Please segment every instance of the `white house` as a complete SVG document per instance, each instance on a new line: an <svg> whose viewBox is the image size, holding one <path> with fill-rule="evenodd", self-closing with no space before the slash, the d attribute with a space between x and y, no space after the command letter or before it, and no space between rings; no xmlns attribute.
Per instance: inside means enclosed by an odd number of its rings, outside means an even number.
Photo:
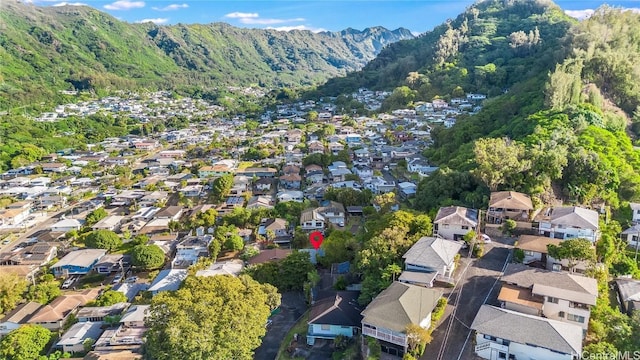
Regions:
<svg viewBox="0 0 640 360"><path fill-rule="evenodd" d="M579 207L557 207L547 211L544 217L539 223L539 233L544 236L566 240L573 238L584 238L592 242L597 241L599 234L599 216L596 211Z"/></svg>
<svg viewBox="0 0 640 360"><path fill-rule="evenodd" d="M506 268L502 278L503 284L498 299L504 308L532 315L541 316L559 321L566 322L579 326L586 332L588 328L591 307L595 305L598 294L597 281L589 277L563 272L555 272L534 268L521 264L509 264Z"/></svg>
<svg viewBox="0 0 640 360"><path fill-rule="evenodd" d="M439 277L447 281L452 277L455 270L455 258L463 245L458 242L432 237L421 237L403 256L405 268L398 279L398 281L420 285L433 286L433 282Z"/></svg>
<svg viewBox="0 0 640 360"><path fill-rule="evenodd" d="M366 308L362 313L362 334L377 339L389 354L402 357L407 350L408 342L405 330L408 324L415 324L429 330L431 324L431 314L442 295L443 291L399 282L393 282L390 286L379 294Z"/></svg>
<svg viewBox="0 0 640 360"><path fill-rule="evenodd" d="M102 219L95 224L92 228L94 230L105 230L118 231L125 217L117 215L111 215Z"/></svg>
<svg viewBox="0 0 640 360"><path fill-rule="evenodd" d="M395 189L396 185L395 181L388 181L381 177L377 176L365 183L365 187L371 191L376 194L381 194L391 192Z"/></svg>
<svg viewBox="0 0 640 360"><path fill-rule="evenodd" d="M471 231L475 231L478 224L478 211L474 209L470 209L463 207L451 206L449 207L441 207L438 212L434 221L434 234L450 240L459 240L466 234Z"/></svg>
<svg viewBox="0 0 640 360"><path fill-rule="evenodd" d="M324 230L327 220L321 213L318 209L307 209L302 212L300 218L300 225L302 229L306 231L319 230Z"/></svg>
<svg viewBox="0 0 640 360"><path fill-rule="evenodd" d="M172 262L172 267L177 268L185 268L195 264L200 257L205 257L209 255L208 247L213 238L211 235L205 235L201 236L189 236L182 240L176 247L176 254Z"/></svg>
<svg viewBox="0 0 640 360"><path fill-rule="evenodd" d="M475 331L475 354L484 359L494 360L505 359L534 359L557 360L574 360L582 356L582 328L575 325L553 320L521 313L488 305L482 305L470 328Z"/></svg>
<svg viewBox="0 0 640 360"><path fill-rule="evenodd" d="M635 225L635 223L640 223L640 203L629 203L629 205L632 211L632 221Z"/></svg>
<svg viewBox="0 0 640 360"><path fill-rule="evenodd" d="M84 342L89 339L95 340L99 338L103 331L101 328L103 324L102 322L78 322L72 326L65 332L57 343L56 346L64 351L62 352L75 353L84 352Z"/></svg>
<svg viewBox="0 0 640 360"><path fill-rule="evenodd" d="M302 191L296 190L284 190L286 191L281 191L277 193L276 197L278 202L285 202L289 201L302 202L304 201L304 195Z"/></svg>
<svg viewBox="0 0 640 360"><path fill-rule="evenodd" d="M52 232L61 232L65 233L74 230L80 230L84 222L84 221L76 219L63 219L51 225L50 228Z"/></svg>

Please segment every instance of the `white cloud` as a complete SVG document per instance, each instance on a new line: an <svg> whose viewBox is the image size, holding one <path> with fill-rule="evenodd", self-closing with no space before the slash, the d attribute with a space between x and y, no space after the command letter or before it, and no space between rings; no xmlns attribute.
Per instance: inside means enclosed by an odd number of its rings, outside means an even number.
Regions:
<svg viewBox="0 0 640 360"><path fill-rule="evenodd" d="M565 10L565 12L568 16L576 18L581 20L584 19L588 18L594 13L594 9L585 9L581 10Z"/></svg>
<svg viewBox="0 0 640 360"><path fill-rule="evenodd" d="M584 9L580 10L565 10L565 13L569 16L573 17L577 19L582 20L586 19L590 17L594 14L595 10L593 9ZM621 10L626 11L630 11L636 13L640 13L640 8L620 8Z"/></svg>
<svg viewBox="0 0 640 360"><path fill-rule="evenodd" d="M283 31L302 30L307 30L316 33L329 31L323 28L317 28L309 27L305 25L298 25L296 26L291 26L271 27L267 27L267 29L270 29L278 31Z"/></svg>
<svg viewBox="0 0 640 360"><path fill-rule="evenodd" d="M70 6L87 6L87 4L79 2L67 3L69 2L60 2L62 3L57 3L52 5L53 7Z"/></svg>
<svg viewBox="0 0 640 360"><path fill-rule="evenodd" d="M256 13L248 13L236 12L232 12L234 13L230 13L223 16L226 18L237 18L241 19L248 18L258 18L260 14Z"/></svg>
<svg viewBox="0 0 640 360"><path fill-rule="evenodd" d="M145 6L145 2L141 1L140 1L119 0L114 2L110 4L105 5L104 8L108 10L128 10L138 8L142 8Z"/></svg>
<svg viewBox="0 0 640 360"><path fill-rule="evenodd" d="M225 18L239 19L238 20L240 23L248 25L271 25L287 23L294 22L300 22L306 20L303 18L284 19L266 18L260 18L259 13L252 13L234 12L224 15Z"/></svg>
<svg viewBox="0 0 640 360"><path fill-rule="evenodd" d="M150 18L146 19L142 19L135 22L138 23L151 23L158 24L158 25L167 23L170 20L167 18Z"/></svg>
<svg viewBox="0 0 640 360"><path fill-rule="evenodd" d="M152 7L153 10L162 11L170 11L182 9L190 7L189 6L189 5L185 3L181 4L172 4L162 7Z"/></svg>
<svg viewBox="0 0 640 360"><path fill-rule="evenodd" d="M294 22L300 22L306 20L303 18L284 19L266 18L240 18L240 22L244 24L257 25L271 25L287 23Z"/></svg>

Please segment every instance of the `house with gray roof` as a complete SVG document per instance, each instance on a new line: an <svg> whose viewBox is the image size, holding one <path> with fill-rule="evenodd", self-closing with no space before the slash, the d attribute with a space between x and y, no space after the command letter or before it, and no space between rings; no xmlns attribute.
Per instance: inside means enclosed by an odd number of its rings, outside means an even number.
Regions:
<svg viewBox="0 0 640 360"><path fill-rule="evenodd" d="M79 322L70 327L63 335L56 345L59 348L64 352L73 353L85 351L84 346L84 341L88 339L97 340L102 333L102 322Z"/></svg>
<svg viewBox="0 0 640 360"><path fill-rule="evenodd" d="M76 250L69 253L53 265L50 267L55 276L62 276L82 274L86 274L91 271L98 261L104 257L106 253L106 250L100 249L84 249L80 250Z"/></svg>
<svg viewBox="0 0 640 360"><path fill-rule="evenodd" d="M148 290L150 292L155 296L158 293L162 291L173 291L178 290L180 286L185 279L187 277L188 273L186 269L164 269L166 270L161 270L151 284Z"/></svg>
<svg viewBox="0 0 640 360"><path fill-rule="evenodd" d="M434 235L436 235L451 240L458 240L462 239L464 235L471 231L476 231L478 224L478 211L475 209L469 209L464 207L452 206L440 208L434 220Z"/></svg>
<svg viewBox="0 0 640 360"><path fill-rule="evenodd" d="M362 313L362 334L377 339L381 344L383 349L393 355L402 356L407 351L408 343L406 328L408 324L415 324L429 330L431 324L431 314L442 295L443 291L399 282L393 282L390 286L379 294L365 309Z"/></svg>
<svg viewBox="0 0 640 360"><path fill-rule="evenodd" d="M582 354L582 327L550 319L525 314L488 305L482 305L470 328L475 331L475 354L484 359L534 359L557 360L573 360L579 358Z"/></svg>
<svg viewBox="0 0 640 360"><path fill-rule="evenodd" d="M545 236L564 240L574 238L583 238L593 242L597 241L599 234L599 216L596 211L579 207L557 207L547 211L543 217L539 222L539 234Z"/></svg>
<svg viewBox="0 0 640 360"><path fill-rule="evenodd" d="M622 311L630 315L631 316L634 311L640 309L640 281L635 279L629 278L619 278L615 280L617 292L618 300Z"/></svg>
<svg viewBox="0 0 640 360"><path fill-rule="evenodd" d="M398 279L401 282L432 287L435 280L439 277L443 279L448 279L452 277L455 269L455 257L462 247L461 243L440 238L430 237L421 237L403 256L405 264L405 269Z"/></svg>
<svg viewBox="0 0 640 360"><path fill-rule="evenodd" d="M18 305L15 309L14 309L6 314L0 321L0 338L6 335L13 330L18 329L21 325L26 323L29 319L42 305L39 303L32 301Z"/></svg>
<svg viewBox="0 0 640 360"><path fill-rule="evenodd" d="M358 334L362 318L361 313L362 309L359 306L357 300L359 292L349 291L340 291L327 294L322 298L313 304L309 314L307 340L307 345L314 345L316 339L325 339L332 340L341 335L346 337L351 338Z"/></svg>
<svg viewBox="0 0 640 360"><path fill-rule="evenodd" d="M595 305L598 294L597 281L589 277L562 272L557 272L534 268L521 264L509 264L506 268L502 278L503 284L498 299L504 308L536 316L543 316L547 318L570 323L580 326L586 332L588 328L591 307Z"/></svg>

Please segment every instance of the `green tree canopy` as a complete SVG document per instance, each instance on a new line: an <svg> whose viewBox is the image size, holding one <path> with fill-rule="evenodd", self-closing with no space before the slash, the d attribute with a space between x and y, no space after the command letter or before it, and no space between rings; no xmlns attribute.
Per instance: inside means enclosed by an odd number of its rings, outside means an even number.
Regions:
<svg viewBox="0 0 640 360"><path fill-rule="evenodd" d="M326 237L321 245L325 255L318 258L318 260L323 266L328 267L332 264L347 261L354 261L356 253L359 248L358 242L350 232L344 231L334 230Z"/></svg>
<svg viewBox="0 0 640 360"><path fill-rule="evenodd" d="M83 224L87 227L90 227L94 225L99 221L108 216L108 215L107 211L103 208L99 208L95 210L94 210L87 215L85 219L85 224Z"/></svg>
<svg viewBox="0 0 640 360"><path fill-rule="evenodd" d="M92 306L110 306L119 303L127 302L128 300L125 294L121 292L113 290L108 290L103 293L93 302Z"/></svg>
<svg viewBox="0 0 640 360"><path fill-rule="evenodd" d="M137 267L147 270L157 269L163 266L165 261L165 254L159 246L155 245L137 245L131 250L132 264Z"/></svg>
<svg viewBox="0 0 640 360"><path fill-rule="evenodd" d="M24 325L19 328L10 332L7 336L3 337L0 341L0 358L8 360L31 360L38 359L40 354L44 349L53 334L47 329L38 325Z"/></svg>
<svg viewBox="0 0 640 360"><path fill-rule="evenodd" d="M265 333L265 324L270 313L268 296L265 287L248 277L242 275L238 278L225 276L213 277L187 277L181 289L174 292L163 292L153 298L149 317L146 324L149 328L146 334L147 358L157 360L190 359L253 359L253 349L258 348Z"/></svg>
<svg viewBox="0 0 640 360"><path fill-rule="evenodd" d="M580 261L596 261L596 252L594 246L588 239L576 238L562 241L558 246L551 244L547 245L548 251L548 255L559 260L568 260L568 266L571 271Z"/></svg>
<svg viewBox="0 0 640 360"><path fill-rule="evenodd" d="M4 273L0 275L0 314L11 310L22 300L22 295L27 289L27 281L16 274Z"/></svg>
<svg viewBox="0 0 640 360"><path fill-rule="evenodd" d="M110 230L96 230L88 234L85 241L86 246L90 248L105 249L109 251L113 251L118 249L122 244L122 239L114 232Z"/></svg>

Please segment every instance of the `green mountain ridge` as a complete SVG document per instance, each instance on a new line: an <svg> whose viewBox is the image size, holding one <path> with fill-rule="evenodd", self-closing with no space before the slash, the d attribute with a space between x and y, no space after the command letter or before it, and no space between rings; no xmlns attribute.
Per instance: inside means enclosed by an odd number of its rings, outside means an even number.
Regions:
<svg viewBox="0 0 640 360"><path fill-rule="evenodd" d="M414 37L409 30L402 28L391 31L381 27L359 30L349 29L339 32L284 31L237 28L224 23L159 26L151 23L133 24L122 22L111 16L89 7L79 6L43 7L7 0L0 3L0 61L3 65L0 71L0 109L59 99L56 90L69 89L72 85L78 89L134 88L139 87L172 89L178 86L194 86L209 88L231 85L257 85L267 87L295 86L316 84L361 68L386 46L394 42Z"/></svg>

